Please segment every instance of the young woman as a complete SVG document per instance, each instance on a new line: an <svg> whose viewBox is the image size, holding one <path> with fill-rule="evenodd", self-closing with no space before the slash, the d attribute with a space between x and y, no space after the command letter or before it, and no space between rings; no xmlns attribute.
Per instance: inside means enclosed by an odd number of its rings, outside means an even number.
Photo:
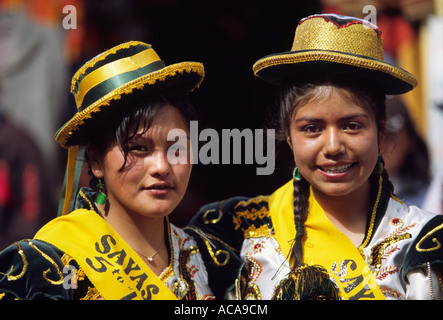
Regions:
<svg viewBox="0 0 443 320"><path fill-rule="evenodd" d="M13 244L0 254L0 299L211 299L215 296L207 284L207 272L194 240L181 230L170 224L167 217L176 207L184 196L192 169L189 159L190 145L186 137L167 135L173 130L189 135L189 121L194 118L194 108L188 103L187 94L199 86L204 76L203 64L193 62L184 62L166 66L151 46L141 42L128 42L108 50L86 63L73 77L72 89L79 111L57 132L56 141L69 150L65 197L61 204L61 216L51 221L38 232L35 237ZM91 176L91 188L81 188L75 203L74 198L84 158L84 151ZM170 162L171 157L182 161Z"/></svg>
<svg viewBox="0 0 443 320"><path fill-rule="evenodd" d="M381 34L377 27L363 20L335 15L314 15L301 20L296 31L292 51L268 56L257 61L253 68L255 74L266 81L281 84L280 123L284 139L292 150L295 166L292 179L270 195L251 198L237 197L204 206L189 227L202 237L197 241L202 244L209 239L220 239L230 250L239 254L245 263L247 275L240 273L235 284L237 298L254 299L443 299L441 275L443 251L440 244L442 240L443 218L404 204L395 197L379 152L385 129L385 94L403 94L417 85L416 78L407 72L384 62ZM214 254L213 258L223 263L228 255Z"/></svg>

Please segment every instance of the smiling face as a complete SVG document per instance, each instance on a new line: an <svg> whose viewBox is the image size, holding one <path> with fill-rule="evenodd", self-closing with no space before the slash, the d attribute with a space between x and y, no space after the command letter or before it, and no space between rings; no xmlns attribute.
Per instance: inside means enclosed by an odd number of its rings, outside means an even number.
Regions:
<svg viewBox="0 0 443 320"><path fill-rule="evenodd" d="M124 154L115 139L108 147L100 161L91 161L92 170L95 176L99 178L103 177L105 182L109 205L109 214L121 212L127 215L139 215L152 218L164 217L172 212L182 199L186 191L191 172L192 166L188 160L184 163L172 164L168 163L168 151L170 146L176 142L167 140L168 132L173 129L182 129L189 138L189 129L186 121L178 109L171 105L167 104L158 109L148 130L144 132L143 128L139 128L138 133L128 143L128 154L126 164ZM190 148L189 142L186 138L181 140L187 141L187 155L189 160Z"/></svg>
<svg viewBox="0 0 443 320"><path fill-rule="evenodd" d="M331 87L325 87L326 93L313 99L306 103L295 108L292 114L287 140L293 152L295 162L301 174L311 185L314 192L327 196L348 196L369 186L369 178L377 161L378 153L378 130L373 112L356 104L350 97L351 93L344 89L338 89Z"/></svg>

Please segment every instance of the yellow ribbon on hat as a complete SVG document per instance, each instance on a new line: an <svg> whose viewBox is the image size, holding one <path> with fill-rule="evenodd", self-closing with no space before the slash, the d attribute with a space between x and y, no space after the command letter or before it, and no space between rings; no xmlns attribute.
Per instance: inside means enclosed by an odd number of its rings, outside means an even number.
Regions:
<svg viewBox="0 0 443 320"><path fill-rule="evenodd" d="M329 220L321 207L313 195L311 190L309 201L309 210L308 217L305 223L306 234L303 244L303 262L309 265L320 265L325 268L338 286L343 297L350 300L364 300L368 299L379 300L385 299L371 270L349 238L339 231ZM291 244L296 235L293 208L293 184L291 180L270 196L269 201L269 209L277 240L284 254L288 257L291 249Z"/></svg>
<svg viewBox="0 0 443 320"><path fill-rule="evenodd" d="M161 60L157 53L151 48L143 51L132 56L120 59L107 64L89 73L85 78L81 80L78 90L75 96L76 103L79 108L82 105L83 99L90 89L103 82L117 75L143 68L144 67L154 62Z"/></svg>
<svg viewBox="0 0 443 320"><path fill-rule="evenodd" d="M118 234L109 224L94 211L85 209L79 209L67 215L58 217L47 224L36 233L35 238L52 244L75 259L85 272L89 279L106 300L176 300L177 298L145 263L139 256Z"/></svg>

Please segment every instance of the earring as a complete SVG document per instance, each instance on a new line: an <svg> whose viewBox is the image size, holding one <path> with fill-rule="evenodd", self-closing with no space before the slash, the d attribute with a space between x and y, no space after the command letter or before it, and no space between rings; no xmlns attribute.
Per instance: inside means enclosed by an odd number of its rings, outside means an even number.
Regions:
<svg viewBox="0 0 443 320"><path fill-rule="evenodd" d="M293 171L293 179L296 181L301 181L303 177L301 175L299 171L298 167L295 167Z"/></svg>
<svg viewBox="0 0 443 320"><path fill-rule="evenodd" d="M98 179L98 183L97 183L96 187L98 191L97 196L96 194L95 202L100 205L103 205L106 201L107 195L106 197L105 190L105 186L101 179Z"/></svg>
<svg viewBox="0 0 443 320"><path fill-rule="evenodd" d="M381 175L383 173L384 167L382 157L383 156L379 155L378 158L376 165L374 169L374 172L379 175Z"/></svg>

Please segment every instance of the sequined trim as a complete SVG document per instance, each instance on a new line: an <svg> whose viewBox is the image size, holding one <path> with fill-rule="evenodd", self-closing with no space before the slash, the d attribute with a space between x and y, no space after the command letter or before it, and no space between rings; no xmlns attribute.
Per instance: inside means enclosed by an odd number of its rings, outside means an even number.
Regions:
<svg viewBox="0 0 443 320"><path fill-rule="evenodd" d="M410 84L415 87L418 83L417 79L407 71L393 66L383 62L358 56L349 55L345 53L320 50L311 50L308 52L300 52L283 54L272 56L259 60L253 67L253 71L255 75L263 69L278 65L299 63L315 61L324 61L348 65L371 70L380 71L402 80Z"/></svg>
<svg viewBox="0 0 443 320"><path fill-rule="evenodd" d="M251 225L245 230L244 231L244 238L246 239L253 238L257 238L264 237L269 238L272 236L272 232L266 224L263 225L257 228L255 225Z"/></svg>
<svg viewBox="0 0 443 320"><path fill-rule="evenodd" d="M88 287L88 290L86 295L82 298L79 300L101 300L103 299L99 291L94 287Z"/></svg>
<svg viewBox="0 0 443 320"><path fill-rule="evenodd" d="M254 208L250 209L251 210L240 211L236 213L236 217L233 218L233 221L235 230L238 230L241 226L242 218L249 220L252 220L263 219L270 216L270 214L269 210L265 207L262 207L258 210Z"/></svg>
<svg viewBox="0 0 443 320"><path fill-rule="evenodd" d="M250 205L251 204L258 204L262 202L268 202L269 196L256 196L258 197L251 198L247 200L243 201L239 201L235 206L234 208L236 209L241 206L244 207L246 207Z"/></svg>
<svg viewBox="0 0 443 320"><path fill-rule="evenodd" d="M201 67L201 64L194 62L183 62L168 66L158 71L153 72L133 80L103 96L88 107L81 111L76 113L72 119L59 131L56 137L56 141L60 144L65 147L69 138L80 126L85 124L85 120L91 118L93 113L100 112L101 108L110 105L111 101L120 100L122 96L130 94L135 90L139 90L143 89L145 85L152 85L158 82L165 82L168 78L176 76L177 74L192 73L200 74L201 78L194 88L198 88L203 80L204 71Z"/></svg>

